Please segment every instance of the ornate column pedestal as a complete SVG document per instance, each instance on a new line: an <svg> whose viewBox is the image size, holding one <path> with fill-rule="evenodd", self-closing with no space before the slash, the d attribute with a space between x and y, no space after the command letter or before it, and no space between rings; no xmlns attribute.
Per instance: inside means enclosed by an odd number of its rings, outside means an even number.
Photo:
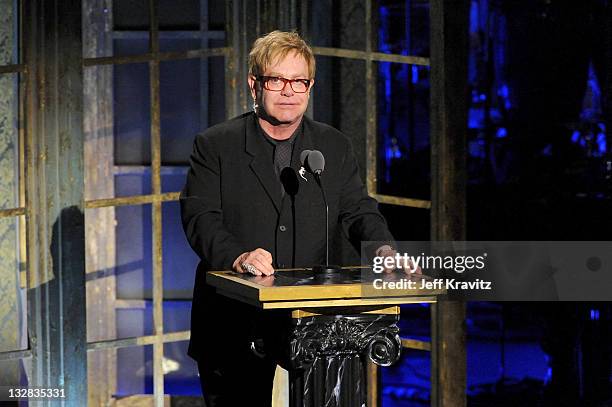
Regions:
<svg viewBox="0 0 612 407"><path fill-rule="evenodd" d="M399 314L344 313L340 315L315 315L301 316L300 311L294 311L289 341L290 403L291 407L319 407L323 406L338 407L367 406L367 387L366 366L368 359L381 366L389 366L399 359L401 348L398 326Z"/></svg>
<svg viewBox="0 0 612 407"><path fill-rule="evenodd" d="M322 279L310 269L276 270L273 279L263 279L259 276L224 271L207 273L206 281L221 294L266 310L266 321L261 327L262 344L261 349L254 342L254 349L262 352L289 371L289 404L293 407L376 407L377 400L374 388L368 388L368 382L375 383L375 376L372 371L372 364L384 366L391 365L399 359L401 348L398 324L401 304L435 303L437 296L445 294L445 290L413 289L409 288L393 290L380 297L364 296L364 287L371 285L371 277L368 266L343 267L343 272L331 279Z"/></svg>

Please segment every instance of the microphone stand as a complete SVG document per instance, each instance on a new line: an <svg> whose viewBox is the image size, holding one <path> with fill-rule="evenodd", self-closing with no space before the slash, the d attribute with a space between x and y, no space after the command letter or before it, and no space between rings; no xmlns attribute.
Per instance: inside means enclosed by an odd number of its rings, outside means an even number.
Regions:
<svg viewBox="0 0 612 407"><path fill-rule="evenodd" d="M292 223L292 243L292 260L291 267L295 269L296 257L296 222L295 199L295 195L291 195L290 197L291 201Z"/></svg>
<svg viewBox="0 0 612 407"><path fill-rule="evenodd" d="M321 171L319 171L314 173L315 180L321 191L323 199L325 206L325 232L326 250L325 265L320 265L313 267L313 271L317 274L334 274L342 272L340 266L334 265L329 265L329 210L328 203L324 189L321 182Z"/></svg>
<svg viewBox="0 0 612 407"><path fill-rule="evenodd" d="M291 201L292 227L292 248L291 267L295 269L296 257L296 217L295 198L299 189L299 182L294 170L290 167L285 167L280 174L280 180L284 191L289 197Z"/></svg>

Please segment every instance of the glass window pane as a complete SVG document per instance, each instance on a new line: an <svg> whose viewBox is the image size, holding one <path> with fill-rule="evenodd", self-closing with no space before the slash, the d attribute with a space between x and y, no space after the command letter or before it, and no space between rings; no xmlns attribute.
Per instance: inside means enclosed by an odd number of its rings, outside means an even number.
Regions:
<svg viewBox="0 0 612 407"><path fill-rule="evenodd" d="M115 32L113 35L113 56L124 56L145 54L149 52L149 34L146 32L140 32Z"/></svg>
<svg viewBox="0 0 612 407"><path fill-rule="evenodd" d="M226 22L225 16L226 8L226 2L222 1L208 1L208 25L209 30L224 31Z"/></svg>
<svg viewBox="0 0 612 407"><path fill-rule="evenodd" d="M186 180L187 173L189 166L176 166L168 167L164 166L166 167L162 167L162 193L171 192L180 192L183 188L185 184ZM180 224L180 218L179 221Z"/></svg>
<svg viewBox="0 0 612 407"><path fill-rule="evenodd" d="M430 147L429 124L429 68L413 65L390 63L378 63L377 107L378 153L378 166L377 173L378 193L396 196L430 200Z"/></svg>
<svg viewBox="0 0 612 407"><path fill-rule="evenodd" d="M365 0L353 1L343 1L313 0L308 6L309 19L312 21L312 26L310 36L311 45L319 47L331 47L365 51L366 47L366 34L365 25L366 21Z"/></svg>
<svg viewBox="0 0 612 407"><path fill-rule="evenodd" d="M163 212L162 216L163 222L163 266L164 298L169 299L191 299L193 290L195 275L195 271L199 261L198 257L193 251L189 245L183 231L180 215L180 207L178 202L167 202L163 204Z"/></svg>
<svg viewBox="0 0 612 407"><path fill-rule="evenodd" d="M207 48L207 42L203 41L202 33L198 30L193 31L164 31L160 32L160 52L177 52L191 50L197 50L203 48Z"/></svg>
<svg viewBox="0 0 612 407"><path fill-rule="evenodd" d="M160 64L160 92L162 160L164 165L187 165L193 146L193 142L197 134L213 124L225 120L225 84L224 57L212 57L214 58L165 61Z"/></svg>
<svg viewBox="0 0 612 407"><path fill-rule="evenodd" d="M195 136L200 130L207 119L207 106L202 103L208 96L208 65L206 60L195 59L165 61L160 64L161 130L162 154L163 164L187 164Z"/></svg>
<svg viewBox="0 0 612 407"><path fill-rule="evenodd" d="M226 86L225 71L225 57L210 57L208 60L208 85L208 127L222 122L226 120L225 100L225 90ZM215 40L211 42L211 47L224 47L224 40ZM203 126L201 130L205 130Z"/></svg>
<svg viewBox="0 0 612 407"><path fill-rule="evenodd" d="M198 371L196 362L187 355L188 341L177 342L164 344L164 366L166 367L164 373L164 392L171 395L190 396L202 396L201 388L199 380Z"/></svg>
<svg viewBox="0 0 612 407"><path fill-rule="evenodd" d="M116 311L117 331L117 338L128 338L149 335L153 335L152 301L143 301L139 302L135 301L125 301L119 303L122 308L118 308Z"/></svg>
<svg viewBox="0 0 612 407"><path fill-rule="evenodd" d="M160 52L168 52L194 50L226 46L224 45L225 33L222 31L205 31L196 30L194 31L162 31L159 33L160 43ZM214 42L218 45L213 45Z"/></svg>
<svg viewBox="0 0 612 407"><path fill-rule="evenodd" d="M115 192L117 197L144 195L152 194L151 181L151 171L150 167L144 166L115 166Z"/></svg>
<svg viewBox="0 0 612 407"><path fill-rule="evenodd" d="M114 137L115 165L146 165L150 163L150 89L148 64L128 64L114 66L113 85Z"/></svg>
<svg viewBox="0 0 612 407"><path fill-rule="evenodd" d="M117 349L117 374L116 378L117 382L117 397L127 397L131 395L153 394L153 345L137 346Z"/></svg>
<svg viewBox="0 0 612 407"><path fill-rule="evenodd" d="M90 397L100 401L95 405L152 405L153 403L148 403L138 395L153 394L153 367L152 363L153 351L153 345L137 346L115 349L104 349L87 352L88 360L88 384ZM119 404L116 399L120 399Z"/></svg>
<svg viewBox="0 0 612 407"><path fill-rule="evenodd" d="M163 308L164 332L180 332L190 330L190 321L191 299L186 300L176 300L164 301ZM190 293L189 297L191 297Z"/></svg>
<svg viewBox="0 0 612 407"><path fill-rule="evenodd" d="M377 48L379 52L425 57L429 56L429 0L384 0L379 3L378 12L379 23L378 32L378 46Z"/></svg>
<svg viewBox="0 0 612 407"><path fill-rule="evenodd" d="M135 30L146 31L149 29L149 0L122 0L120 1L113 1L112 9L113 25L114 30L131 31L137 31Z"/></svg>
<svg viewBox="0 0 612 407"><path fill-rule="evenodd" d="M360 174L365 183L366 165L366 132L367 126L365 72L366 65L364 60L360 60L317 56L317 78L313 89L312 106L315 120L329 124L337 128L351 139L355 155L360 168Z"/></svg>
<svg viewBox="0 0 612 407"><path fill-rule="evenodd" d="M200 3L206 3L199 0L183 0L178 2L174 0L159 0L159 20L160 30L187 31L189 30L196 31L200 29Z"/></svg>
<svg viewBox="0 0 612 407"><path fill-rule="evenodd" d="M151 204L144 205L124 206L115 208L116 218L116 253L117 297L121 299L137 299L152 298L152 244L151 239L152 227Z"/></svg>

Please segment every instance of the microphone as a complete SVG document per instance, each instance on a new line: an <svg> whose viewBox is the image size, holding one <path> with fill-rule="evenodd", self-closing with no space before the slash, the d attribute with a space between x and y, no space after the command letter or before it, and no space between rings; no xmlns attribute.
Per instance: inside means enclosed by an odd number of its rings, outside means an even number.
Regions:
<svg viewBox="0 0 612 407"><path fill-rule="evenodd" d="M300 159L303 167L309 172L314 175L315 180L321 192L325 206L325 229L326 251L326 264L313 267L315 274L330 274L339 273L341 270L339 266L329 264L329 208L325 192L322 183L321 178L325 165L325 160L323 154L317 150L304 150L300 155Z"/></svg>
<svg viewBox="0 0 612 407"><path fill-rule="evenodd" d="M305 150L300 154L300 158L302 165L306 170L316 176L320 176L324 169L325 164L325 160L323 155L320 151L316 150Z"/></svg>
<svg viewBox="0 0 612 407"><path fill-rule="evenodd" d="M312 150L303 150L300 155L300 161L302 166L305 166L306 164L306 160L311 151Z"/></svg>

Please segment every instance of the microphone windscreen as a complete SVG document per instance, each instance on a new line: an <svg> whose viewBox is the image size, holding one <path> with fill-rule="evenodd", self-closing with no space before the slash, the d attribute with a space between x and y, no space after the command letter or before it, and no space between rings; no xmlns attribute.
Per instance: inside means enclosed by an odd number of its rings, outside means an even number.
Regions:
<svg viewBox="0 0 612 407"><path fill-rule="evenodd" d="M294 169L290 167L285 167L281 172L280 176L280 180L286 193L292 197L296 195L299 189L299 182L298 178Z"/></svg>
<svg viewBox="0 0 612 407"><path fill-rule="evenodd" d="M304 164L307 158L311 151L312 150L303 150L300 155L300 161L302 166L304 166Z"/></svg>
<svg viewBox="0 0 612 407"><path fill-rule="evenodd" d="M308 156L308 166L313 173L318 174L322 173L324 169L325 164L325 160L323 154L317 150L312 150Z"/></svg>

